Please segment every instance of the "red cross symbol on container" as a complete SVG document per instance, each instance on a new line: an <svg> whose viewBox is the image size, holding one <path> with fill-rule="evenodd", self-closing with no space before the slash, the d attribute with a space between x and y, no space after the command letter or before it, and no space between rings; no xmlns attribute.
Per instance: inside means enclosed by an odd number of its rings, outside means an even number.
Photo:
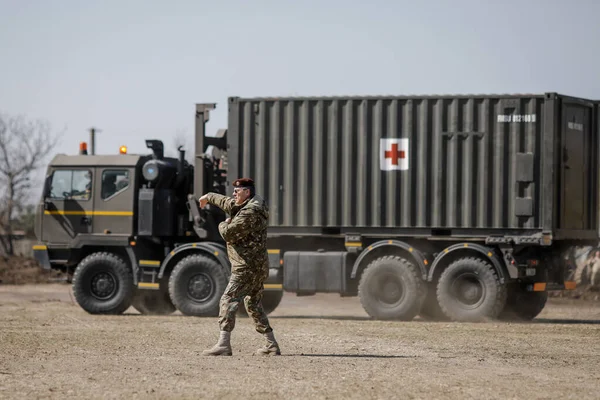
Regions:
<svg viewBox="0 0 600 400"><path fill-rule="evenodd" d="M381 138L380 141L379 157L380 163L380 168L382 171L405 170L409 170L410 147L408 138Z"/></svg>
<svg viewBox="0 0 600 400"><path fill-rule="evenodd" d="M386 150L385 153L385 157L386 159L391 158L391 161L392 165L398 165L398 160L400 159L404 159L405 157L405 151L403 150L399 150L398 145L397 143L393 143L391 146L391 150Z"/></svg>

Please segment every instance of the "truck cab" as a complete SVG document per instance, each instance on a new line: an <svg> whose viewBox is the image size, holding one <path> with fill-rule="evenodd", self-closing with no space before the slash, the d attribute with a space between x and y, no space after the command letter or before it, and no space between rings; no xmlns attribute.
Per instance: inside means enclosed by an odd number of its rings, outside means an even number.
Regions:
<svg viewBox="0 0 600 400"><path fill-rule="evenodd" d="M162 141L148 139L145 144L152 152L142 155L128 154L124 145L117 154L101 155L88 155L86 143L82 144L78 155L57 154L49 164L36 215L35 232L38 242L33 248L34 255L44 269L60 269L71 277L75 299L83 309L92 314L120 314L132 306L143 314L169 314L177 310L192 316L218 316L220 298L226 287L231 270L224 241L218 231L218 224L226 218L220 209L199 210L196 192L224 192L218 158L202 153L194 166L185 161L185 152L180 148L178 158L165 157ZM271 283L281 275L276 269L266 287L263 306L270 313L280 302L282 295L281 286L273 288ZM279 259L273 263L279 269Z"/></svg>
<svg viewBox="0 0 600 400"><path fill-rule="evenodd" d="M50 269L50 264L67 266L72 263L77 257L82 248L101 242L119 243L125 246L136 233L136 226L134 217L138 185L135 179L144 159L139 155L82 155L78 156L56 155L49 165L42 197L37 210L35 225L35 234L48 248L48 260L44 261L43 266Z"/></svg>

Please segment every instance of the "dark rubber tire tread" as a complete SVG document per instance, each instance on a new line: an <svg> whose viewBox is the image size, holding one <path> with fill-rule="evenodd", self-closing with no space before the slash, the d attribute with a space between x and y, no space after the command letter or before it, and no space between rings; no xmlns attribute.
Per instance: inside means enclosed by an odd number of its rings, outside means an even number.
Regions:
<svg viewBox="0 0 600 400"><path fill-rule="evenodd" d="M423 320L432 321L449 321L449 318L445 315L440 306L437 299L436 288L434 284L427 284L427 294L425 298L424 302L421 308L419 315Z"/></svg>
<svg viewBox="0 0 600 400"><path fill-rule="evenodd" d="M501 284L497 273L491 264L479 258L473 257L460 258L453 262L444 270L439 279L437 286L437 296L438 302L442 310L447 317L454 321L465 322L477 322L496 319L504 308L507 300L507 290L506 285ZM481 305L475 309L468 309L461 307L451 293L449 288L453 277L462 272L467 272L476 274L485 287L486 293L485 299Z"/></svg>
<svg viewBox="0 0 600 400"><path fill-rule="evenodd" d="M130 307L134 294L133 275L130 268L121 257L115 254L107 252L97 252L87 256L80 262L75 271L72 279L74 296L78 304L87 312L91 314L121 314ZM89 285L90 275L100 270L105 270L111 273L117 279L117 292L110 300L100 300L93 297L90 292Z"/></svg>
<svg viewBox="0 0 600 400"><path fill-rule="evenodd" d="M176 308L172 302L168 293L168 291L161 288L160 290L138 290L132 302L133 307L142 314L147 315L169 315L176 311Z"/></svg>
<svg viewBox="0 0 600 400"><path fill-rule="evenodd" d="M177 309L183 314L188 316L207 317L214 317L219 315L219 307L220 299L225 290L228 283L228 278L224 269L217 261L203 254L192 254L183 258L178 262L173 270L169 279L169 293L171 300ZM203 272L210 276L213 285L215 286L211 298L207 301L200 303L194 301L187 296L188 278L195 272Z"/></svg>
<svg viewBox="0 0 600 400"><path fill-rule="evenodd" d="M368 315L375 319L382 320L396 320L409 321L419 314L422 305L426 294L424 283L420 277L418 269L415 265L406 259L399 256L383 256L372 261L366 268L361 276L358 288L358 293L361 304ZM378 275L391 273L402 281L404 295L401 302L393 306L384 306L377 298L377 294L378 290L369 290L375 279L378 279Z"/></svg>
<svg viewBox="0 0 600 400"><path fill-rule="evenodd" d="M548 292L528 292L517 289L509 295L506 306L498 318L509 321L531 321L541 313L545 307L548 297Z"/></svg>

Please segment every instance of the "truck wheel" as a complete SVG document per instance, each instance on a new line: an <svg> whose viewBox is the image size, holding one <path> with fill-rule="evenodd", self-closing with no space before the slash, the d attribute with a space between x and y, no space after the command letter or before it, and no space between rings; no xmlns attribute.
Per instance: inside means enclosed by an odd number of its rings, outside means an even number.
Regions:
<svg viewBox="0 0 600 400"><path fill-rule="evenodd" d="M161 290L138 290L133 300L132 305L136 310L145 315L169 315L177 310L171 300L167 290L159 289Z"/></svg>
<svg viewBox="0 0 600 400"><path fill-rule="evenodd" d="M73 275L73 286L74 296L79 305L90 314L121 314L130 307L134 291L132 272L122 258L112 253L103 252L90 254L80 262Z"/></svg>
<svg viewBox="0 0 600 400"><path fill-rule="evenodd" d="M190 316L207 317L211 317L218 316L220 299L226 288L228 281L225 272L219 263L212 259L202 254L194 254L185 257L177 263L169 279L169 291L170 297L176 307L182 314Z"/></svg>
<svg viewBox="0 0 600 400"><path fill-rule="evenodd" d="M412 320L419 312L425 296L425 289L422 281L419 276L416 266L406 259L398 256L385 256L374 260L368 265L361 277L358 289L361 303L365 311L373 318L383 320Z"/></svg>
<svg viewBox="0 0 600 400"><path fill-rule="evenodd" d="M445 315L454 321L473 322L496 318L505 306L507 295L506 286L500 283L497 274L490 264L478 258L462 258L455 261L442 273L437 286L437 298L441 308Z"/></svg>
<svg viewBox="0 0 600 400"><path fill-rule="evenodd" d="M519 288L512 291L507 301L507 303L499 318L503 320L524 321L531 321L541 313L545 306L548 298L548 292L528 292Z"/></svg>
<svg viewBox="0 0 600 400"><path fill-rule="evenodd" d="M420 317L425 320L436 321L448 321L449 319L444 313L441 308L438 302L437 298L436 289L434 284L427 284L427 294L424 301L419 314Z"/></svg>
<svg viewBox="0 0 600 400"><path fill-rule="evenodd" d="M273 312L278 306L282 299L283 295L283 290L264 290L263 294L262 303L263 309L267 315ZM242 300L239 305L237 315L240 317L248 317L248 313Z"/></svg>
<svg viewBox="0 0 600 400"><path fill-rule="evenodd" d="M266 314L270 314L277 308L281 301L283 297L283 290L265 290L263 294L262 304L264 310Z"/></svg>

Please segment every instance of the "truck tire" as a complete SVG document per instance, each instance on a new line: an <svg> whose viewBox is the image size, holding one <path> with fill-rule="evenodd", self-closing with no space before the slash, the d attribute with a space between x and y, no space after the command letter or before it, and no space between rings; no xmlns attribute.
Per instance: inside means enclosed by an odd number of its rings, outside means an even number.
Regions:
<svg viewBox="0 0 600 400"><path fill-rule="evenodd" d="M541 313L545 306L548 298L548 292L528 292L521 289L516 289L510 294L505 307L499 317L500 319L510 321L531 321Z"/></svg>
<svg viewBox="0 0 600 400"><path fill-rule="evenodd" d="M497 318L506 304L507 292L506 286L500 283L497 273L489 263L479 258L465 257L455 261L446 268L441 275L437 287L437 297L439 305L446 316L452 320L464 322L474 322Z"/></svg>
<svg viewBox="0 0 600 400"><path fill-rule="evenodd" d="M277 308L281 301L284 293L283 290L265 290L263 296L262 303L264 311L267 315L273 312Z"/></svg>
<svg viewBox="0 0 600 400"><path fill-rule="evenodd" d="M419 276L416 266L408 260L398 256L385 256L376 259L368 265L361 277L358 289L360 301L364 309L372 318L382 320L412 320L420 311L425 295L424 283Z"/></svg>
<svg viewBox="0 0 600 400"><path fill-rule="evenodd" d="M218 316L220 299L226 288L228 281L226 274L221 265L213 259L201 254L193 254L183 258L178 262L170 276L169 283L169 292L171 300L177 309L184 315L202 317L211 317Z"/></svg>
<svg viewBox="0 0 600 400"><path fill-rule="evenodd" d="M73 275L73 290L76 301L85 311L91 314L121 314L130 307L134 292L133 278L131 270L122 258L113 253L99 252L88 255L80 262Z"/></svg>
<svg viewBox="0 0 600 400"><path fill-rule="evenodd" d="M161 288L160 290L138 290L132 302L133 307L142 314L147 315L169 315L176 311L176 308L172 302L170 297L168 291Z"/></svg>
<svg viewBox="0 0 600 400"><path fill-rule="evenodd" d="M420 311L419 315L422 319L432 321L448 321L449 319L444 313L441 308L438 302L437 297L435 284L427 284L427 293L423 304Z"/></svg>

